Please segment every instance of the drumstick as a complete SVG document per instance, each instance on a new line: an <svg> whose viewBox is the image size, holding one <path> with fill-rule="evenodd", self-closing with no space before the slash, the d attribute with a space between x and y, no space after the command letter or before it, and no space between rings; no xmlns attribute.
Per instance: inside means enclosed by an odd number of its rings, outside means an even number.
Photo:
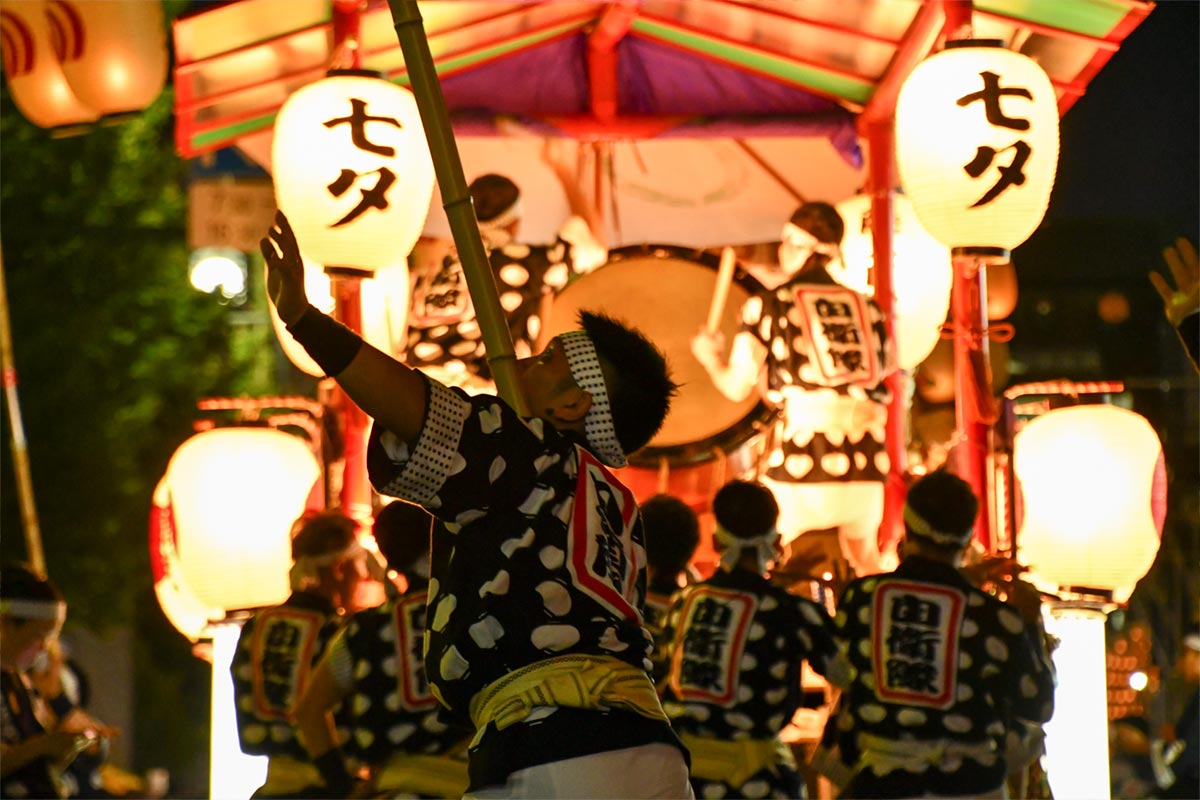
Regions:
<svg viewBox="0 0 1200 800"><path fill-rule="evenodd" d="M726 246L722 252L716 283L707 319L706 328L707 333L714 334L719 332L729 290L732 280L735 264L735 253L732 247Z"/></svg>

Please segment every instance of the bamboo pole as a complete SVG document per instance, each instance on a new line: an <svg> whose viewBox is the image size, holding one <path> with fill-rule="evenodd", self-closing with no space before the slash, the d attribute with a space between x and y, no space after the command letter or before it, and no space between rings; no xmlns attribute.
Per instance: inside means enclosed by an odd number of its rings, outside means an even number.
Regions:
<svg viewBox="0 0 1200 800"><path fill-rule="evenodd" d="M441 87L436 72L416 0L388 0L413 93L417 102L450 226L464 272L486 350L487 360L500 396L523 417L529 414L517 380L515 355L506 319L480 233L453 134Z"/></svg>
<svg viewBox="0 0 1200 800"><path fill-rule="evenodd" d="M30 565L41 577L46 575L45 560L34 499L27 447L19 404L17 388L17 374L13 356L9 313L3 263L2 248L0 248L0 367L3 371L3 379L11 430L11 445L28 559Z"/></svg>

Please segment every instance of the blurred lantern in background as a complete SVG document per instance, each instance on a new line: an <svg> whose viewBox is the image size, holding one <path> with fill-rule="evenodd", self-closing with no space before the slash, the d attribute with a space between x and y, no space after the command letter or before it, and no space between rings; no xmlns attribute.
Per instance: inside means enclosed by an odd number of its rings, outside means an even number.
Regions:
<svg viewBox="0 0 1200 800"><path fill-rule="evenodd" d="M289 219L304 255L326 267L346 267L369 272L405 262L424 225L434 185L433 165L413 94L370 71L333 70L325 79L306 85L289 96L276 118L272 157L277 205Z"/></svg>
<svg viewBox="0 0 1200 800"><path fill-rule="evenodd" d="M101 114L81 101L68 83L52 40L48 4L42 0L5 3L0 10L0 28L3 34L3 68L12 99L24 117L37 126L50 129L62 129L95 121Z"/></svg>
<svg viewBox="0 0 1200 800"><path fill-rule="evenodd" d="M62 25L64 40L59 56L67 80L79 100L104 116L140 112L156 99L165 86L169 62L166 39L167 29L162 3L142 0L88 0L84 2L64 2L60 0L47 5L54 7L53 13L70 14L73 27Z"/></svg>
<svg viewBox="0 0 1200 800"><path fill-rule="evenodd" d="M154 494L151 531L151 548L156 587L166 615L183 633L194 640L204 633L196 628L199 612L218 612L203 623L219 621L230 611L258 608L281 603L290 594L291 526L303 513L322 471L315 455L302 438L268 427L238 426L212 429L192 436L176 450Z"/></svg>
<svg viewBox="0 0 1200 800"><path fill-rule="evenodd" d="M965 40L947 42L945 49L920 63L905 80L896 103L897 164L902 185L926 231L951 248L1015 249L1038 227L1046 211L1057 168L1059 119L1056 94L1047 75L1036 62L993 41Z"/></svg>
<svg viewBox="0 0 1200 800"><path fill-rule="evenodd" d="M361 280L362 327L361 333L366 341L383 352L399 357L403 351L409 305L409 288L408 271L404 264L377 270L372 276ZM304 263L306 292L312 305L324 313L334 315L335 304L330 277L321 267L306 259ZM316 377L323 377L324 373L287 330L272 303L269 307L274 330L285 354L294 365L307 374Z"/></svg>
<svg viewBox="0 0 1200 800"><path fill-rule="evenodd" d="M1034 577L1062 588L1063 600L1050 602L1046 620L1046 631L1060 640L1053 657L1059 677L1056 688L1054 717L1046 726L1047 771L1054 797L1109 797L1107 685L1105 634L1106 612L1125 600L1157 555L1166 505L1166 480L1161 445L1151 425L1138 414L1112 405L1082 405L1048 410L1025 425L1014 437L1013 465L1024 510L1018 536L1018 559L1031 567Z"/></svg>
<svg viewBox="0 0 1200 800"><path fill-rule="evenodd" d="M1165 473L1160 442L1149 422L1136 413L1111 405L1088 405L1054 409L1032 420L1014 437L1014 469L1022 497L1023 514L1018 535L1019 558L1040 577L1061 587L1083 587L1113 593L1113 600L1123 602L1152 563L1158 551L1166 505Z"/></svg>
<svg viewBox="0 0 1200 800"><path fill-rule="evenodd" d="M952 272L949 249L924 230L904 194L892 192L892 206L894 211L892 277L894 325L898 364L903 369L913 369L933 350L947 316L952 279ZM857 291L873 294L872 271L875 267L870 217L870 196L859 194L835 206L845 222L845 234L841 247L841 257L846 269L844 284Z"/></svg>

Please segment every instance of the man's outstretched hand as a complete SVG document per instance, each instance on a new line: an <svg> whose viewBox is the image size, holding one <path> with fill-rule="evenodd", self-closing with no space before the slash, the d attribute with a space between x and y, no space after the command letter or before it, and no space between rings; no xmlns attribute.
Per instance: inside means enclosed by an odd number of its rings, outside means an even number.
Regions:
<svg viewBox="0 0 1200 800"><path fill-rule="evenodd" d="M1159 272L1149 272L1149 278L1163 301L1165 314L1172 327L1178 327L1180 322L1189 314L1200 309L1200 264L1195 247L1187 238L1176 238L1175 246L1164 248L1164 257L1175 283L1174 290Z"/></svg>
<svg viewBox="0 0 1200 800"><path fill-rule="evenodd" d="M286 324L292 324L302 316L309 306L304 283L304 267L296 237L286 217L281 211L276 211L274 225L260 241L260 248L267 267L267 289L281 320Z"/></svg>

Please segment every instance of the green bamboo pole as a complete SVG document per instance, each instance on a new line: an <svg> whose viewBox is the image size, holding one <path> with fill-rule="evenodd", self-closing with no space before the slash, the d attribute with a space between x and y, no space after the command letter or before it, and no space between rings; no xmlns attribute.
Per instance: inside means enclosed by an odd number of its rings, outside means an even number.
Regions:
<svg viewBox="0 0 1200 800"><path fill-rule="evenodd" d="M500 396L522 416L529 416L517 379L515 355L506 319L484 247L448 115L416 0L388 0L413 93L417 102L449 223L462 265L486 350L487 360Z"/></svg>

